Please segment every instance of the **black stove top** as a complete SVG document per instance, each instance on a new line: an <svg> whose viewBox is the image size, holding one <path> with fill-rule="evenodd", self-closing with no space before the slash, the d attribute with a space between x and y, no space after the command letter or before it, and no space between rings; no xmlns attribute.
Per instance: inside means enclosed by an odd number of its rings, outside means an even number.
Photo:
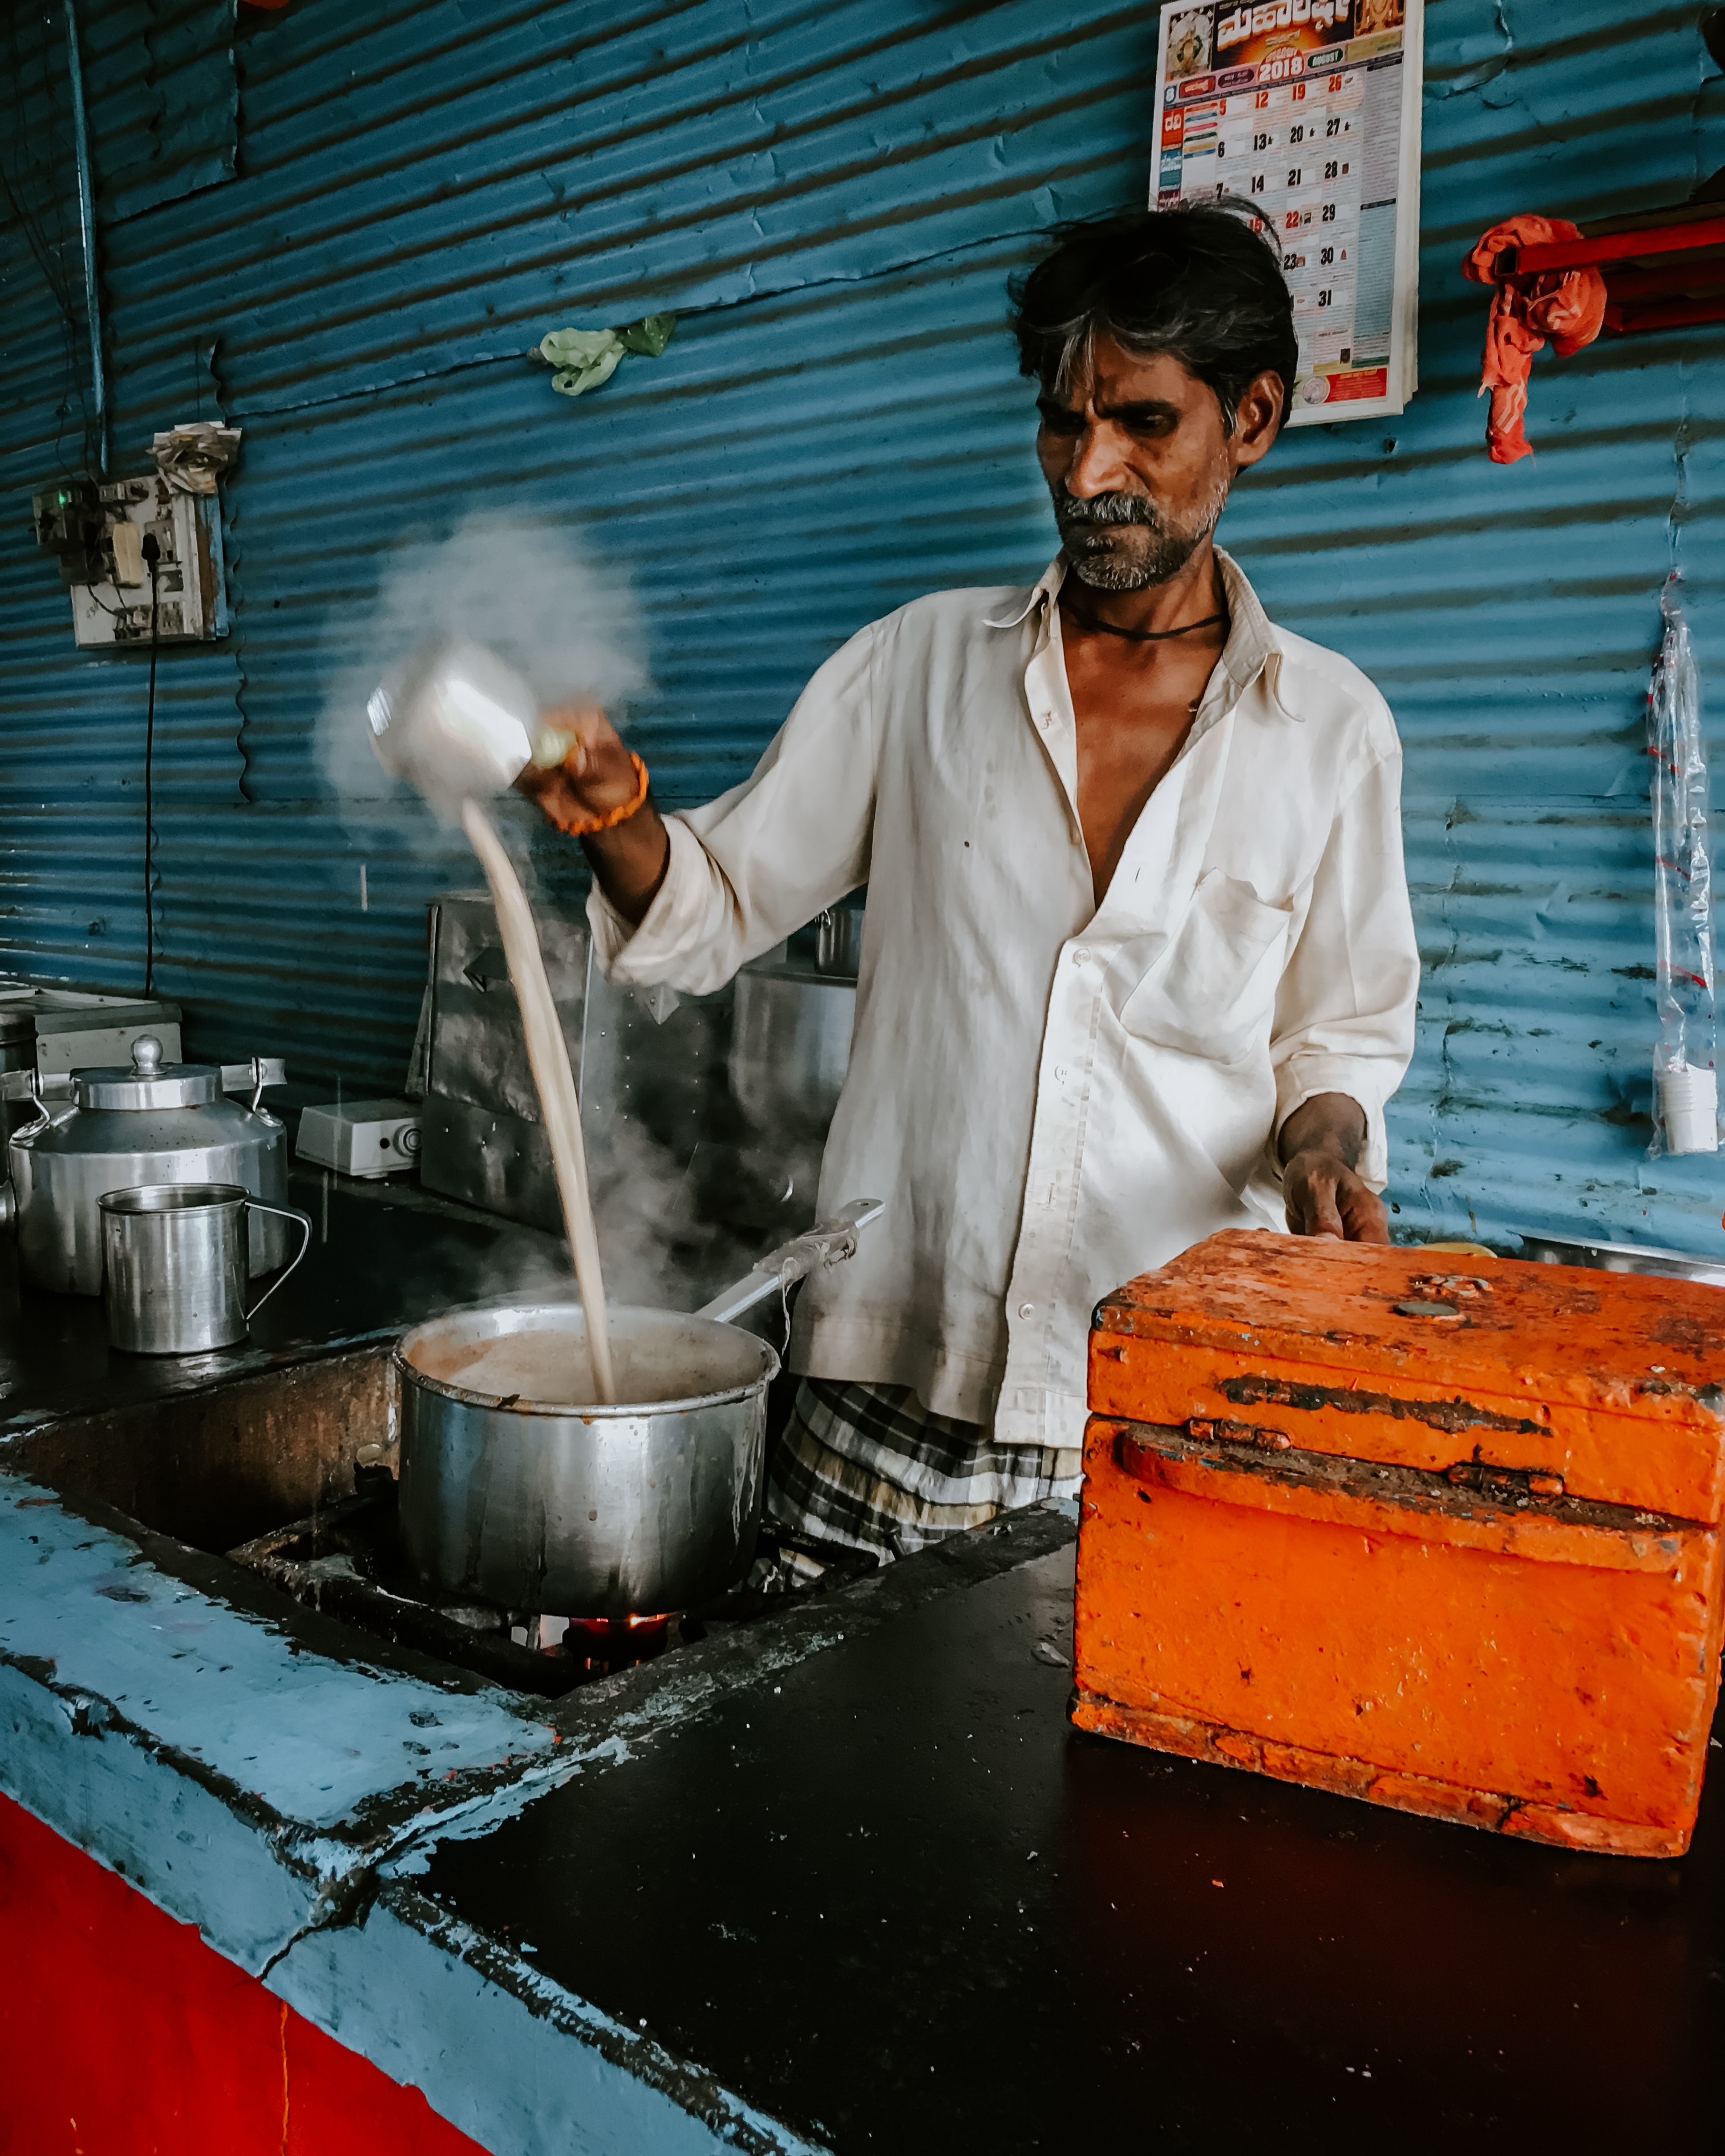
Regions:
<svg viewBox="0 0 1725 2156"><path fill-rule="evenodd" d="M793 1582L799 1594L834 1592L875 1570L873 1559L791 1532L770 1520L762 1522L752 1566L729 1590L693 1610L617 1619L575 1619L430 1598L409 1567L398 1531L395 1478L386 1466L359 1468L355 1496L228 1551L228 1558L278 1584L299 1601L390 1641L413 1647L513 1689L553 1698L603 1676L781 1610Z"/></svg>

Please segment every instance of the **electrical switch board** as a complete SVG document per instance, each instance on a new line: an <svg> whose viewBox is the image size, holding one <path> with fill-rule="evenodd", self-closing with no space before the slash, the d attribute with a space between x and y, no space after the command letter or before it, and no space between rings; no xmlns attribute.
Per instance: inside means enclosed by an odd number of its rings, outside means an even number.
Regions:
<svg viewBox="0 0 1725 2156"><path fill-rule="evenodd" d="M32 499L37 542L55 554L71 596L75 643L85 649L147 644L151 639L151 568L146 540L156 542L154 639L161 644L205 641L225 636L228 629L218 496L187 493L154 475L104 483L79 478L42 489Z"/></svg>

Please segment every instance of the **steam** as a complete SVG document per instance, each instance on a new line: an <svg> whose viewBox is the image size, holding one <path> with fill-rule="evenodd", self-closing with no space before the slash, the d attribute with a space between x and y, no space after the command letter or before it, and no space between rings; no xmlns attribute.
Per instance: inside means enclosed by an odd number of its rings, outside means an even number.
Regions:
<svg viewBox="0 0 1725 2156"><path fill-rule="evenodd" d="M702 1162L696 1157L683 1163L633 1116L617 1115L593 1143L593 1199L608 1285L619 1301L690 1311L749 1272L769 1248L801 1229L803 1215L775 1211L772 1200L788 1199L793 1176L781 1152L765 1144L734 1155L747 1183L760 1224L744 1227L716 1218L704 1202ZM808 1189L803 1209L809 1209L818 1174L818 1154L795 1181Z"/></svg>
<svg viewBox="0 0 1725 2156"><path fill-rule="evenodd" d="M320 771L339 803L349 843L408 860L429 899L462 841L440 825L418 795L377 764L365 713L368 697L432 637L462 637L489 648L526 680L543 703L598 701L616 719L649 689L644 627L628 577L576 529L478 513L443 539L405 545L388 558L373 608L348 622L331 663L316 739ZM632 991L600 983L594 971L589 992L582 1121L590 1152L591 1190L607 1284L618 1301L688 1312L747 1272L768 1249L807 1225L820 1151L749 1127L739 1109L728 1116L726 1144L667 1145L642 1122L634 1093L656 1060L619 1048L625 1020L648 1023ZM434 1237L416 1257L415 1290L426 1310L511 1297L556 1301L573 1299L569 1252L562 1237L498 1219L495 1235ZM529 870L522 839L537 819L525 803L496 803L521 811L499 822L517 869ZM776 1302L757 1312L750 1327L783 1344L783 1314ZM693 1071L700 1045L694 1040L671 1050L676 1068ZM539 916L564 902L541 890Z"/></svg>
<svg viewBox="0 0 1725 2156"><path fill-rule="evenodd" d="M632 1117L619 1114L591 1144L592 1189L608 1292L615 1303L688 1312L750 1271L768 1250L803 1229L811 1215L819 1149L812 1147L787 1161L761 1134L759 1152L745 1155L761 1216L757 1225L737 1226L711 1218L701 1201L700 1161L681 1162ZM480 1241L456 1236L429 1238L411 1260L411 1290L427 1312L501 1301L557 1303L578 1301L567 1244L562 1235L497 1217L495 1232ZM785 1309L770 1300L742 1322L783 1351L787 1330ZM796 1209L788 1204L794 1182Z"/></svg>
<svg viewBox="0 0 1725 2156"><path fill-rule="evenodd" d="M405 546L388 559L357 654L347 640L331 679L316 731L319 766L330 788L342 803L418 803L411 790L391 779L377 762L365 719L367 701L381 680L402 670L413 651L434 636L461 636L488 647L526 679L544 704L591 701L603 705L614 718L649 686L644 627L627 573L602 559L588 540L575 529L478 513L465 518L447 538Z"/></svg>

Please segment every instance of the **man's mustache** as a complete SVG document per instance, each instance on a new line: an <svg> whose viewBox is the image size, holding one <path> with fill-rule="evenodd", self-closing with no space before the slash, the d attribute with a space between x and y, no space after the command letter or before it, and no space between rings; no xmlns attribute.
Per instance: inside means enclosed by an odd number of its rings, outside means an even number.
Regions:
<svg viewBox="0 0 1725 2156"><path fill-rule="evenodd" d="M1148 496L1118 491L1106 492L1088 497L1075 497L1063 489L1054 495L1054 505L1057 522L1062 527L1142 526L1155 529L1164 528L1164 520Z"/></svg>

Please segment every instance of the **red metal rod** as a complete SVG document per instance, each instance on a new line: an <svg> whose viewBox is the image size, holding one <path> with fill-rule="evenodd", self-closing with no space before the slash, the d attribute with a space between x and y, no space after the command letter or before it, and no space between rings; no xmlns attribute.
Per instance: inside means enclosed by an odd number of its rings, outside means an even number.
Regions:
<svg viewBox="0 0 1725 2156"><path fill-rule="evenodd" d="M1607 305L1604 327L1613 334L1625 335L1665 328L1725 321L1725 292L1711 297L1656 302L1640 306Z"/></svg>
<svg viewBox="0 0 1725 2156"><path fill-rule="evenodd" d="M1725 252L1707 256L1692 263L1679 259L1663 266L1645 270L1613 268L1605 274L1609 300L1620 305L1680 295L1699 295L1725 285Z"/></svg>
<svg viewBox="0 0 1725 2156"><path fill-rule="evenodd" d="M1725 244L1725 215L1670 225L1652 225L1640 230L1514 249L1514 275L1532 275L1683 250L1697 250Z"/></svg>

